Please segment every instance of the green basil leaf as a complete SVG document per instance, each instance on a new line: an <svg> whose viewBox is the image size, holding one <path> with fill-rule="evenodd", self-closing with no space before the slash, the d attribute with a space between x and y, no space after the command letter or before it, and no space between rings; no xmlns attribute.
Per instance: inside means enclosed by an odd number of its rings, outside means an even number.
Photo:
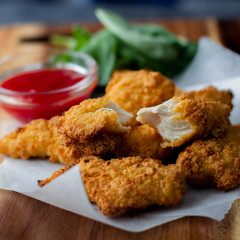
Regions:
<svg viewBox="0 0 240 240"><path fill-rule="evenodd" d="M177 54L176 50L172 44L172 38L170 38L165 35L157 35L155 36L145 32L146 31L139 31L138 28L135 28L130 24L119 16L109 11L98 9L96 12L97 17L104 26L108 30L113 34L119 39L132 47L136 49L148 57L155 58L159 59L159 58L168 60L176 58Z"/></svg>
<svg viewBox="0 0 240 240"><path fill-rule="evenodd" d="M110 78L112 73L115 68L116 62L116 55L117 47L118 43L116 38L109 32L105 30L104 30L97 33L92 36L88 43L81 48L81 52L83 52L90 55L95 59L98 64L99 70L99 86L106 86Z"/></svg>
<svg viewBox="0 0 240 240"><path fill-rule="evenodd" d="M75 41L75 43L73 49L77 51L78 50L79 50L86 44L87 44L91 37L91 34L86 30L82 28L75 26L73 29L73 37Z"/></svg>

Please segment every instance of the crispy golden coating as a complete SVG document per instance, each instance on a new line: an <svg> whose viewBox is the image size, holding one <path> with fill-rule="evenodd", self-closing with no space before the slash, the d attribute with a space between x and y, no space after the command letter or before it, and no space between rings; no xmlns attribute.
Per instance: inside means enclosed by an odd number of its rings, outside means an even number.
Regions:
<svg viewBox="0 0 240 240"><path fill-rule="evenodd" d="M139 156L143 158L153 158L163 160L165 160L169 158L173 152L173 148L162 148L161 145L163 143L163 139L162 138L159 134L156 129L151 127L146 124L138 126L137 126L132 129L129 133L129 134L124 137L119 147L116 152L116 156L119 157L135 156Z"/></svg>
<svg viewBox="0 0 240 240"><path fill-rule="evenodd" d="M27 159L32 157L43 158L49 157L49 160L53 162L59 162L70 166L75 164L76 161L81 157L85 155L99 155L104 157L114 152L121 141L121 137L117 136L104 136L104 135L100 138L83 142L84 143L74 144L70 143L66 145L67 140L65 136L61 135L57 130L56 125L61 118L62 117L56 116L48 121L43 119L35 120L28 124L12 132L4 137L0 141L0 153L15 158L20 158ZM102 137L104 140L103 142Z"/></svg>
<svg viewBox="0 0 240 240"><path fill-rule="evenodd" d="M139 157L131 157L119 159L113 159L106 161L93 156L91 157L86 157L81 159L79 164L84 184L90 201L96 203L104 215L117 215L122 214L132 209L143 209L150 205L159 204L157 205L172 206L177 204L182 198L185 192L185 177L180 168L175 165L163 166L160 161L148 158L146 160Z"/></svg>
<svg viewBox="0 0 240 240"><path fill-rule="evenodd" d="M105 107L110 103L110 100L106 98L99 98L95 99L89 99L82 102L78 105L72 107L62 116L57 125L59 132L66 137L66 145L73 144L77 145L79 144L92 142L92 143L96 142L96 145L102 144L105 145L112 143L111 145L114 145L114 142L119 143L119 139L130 130L130 127L124 127L120 122L119 117L117 112L113 110Z"/></svg>
<svg viewBox="0 0 240 240"><path fill-rule="evenodd" d="M117 136L104 136L104 135L100 138L95 139L91 139L82 143L74 144L69 142L67 138L58 132L56 127L54 127L55 140L53 144L49 145L48 150L48 154L50 157L49 161L58 162L68 165L74 165L77 160L82 156L95 155L105 157L112 154L116 149L117 146L120 145L121 137ZM104 140L103 142L102 137Z"/></svg>
<svg viewBox="0 0 240 240"><path fill-rule="evenodd" d="M57 130L56 125L61 117L58 116L54 117L48 121L49 125L49 130L51 134L50 135L48 141L49 139L49 144L47 148L47 156L49 156L49 160L53 162L59 162L70 166L75 164L75 162L84 154L74 145L65 146L65 140L64 136L60 135L58 131Z"/></svg>
<svg viewBox="0 0 240 240"><path fill-rule="evenodd" d="M227 105L220 102L199 100L190 99L184 96L179 97L175 97L155 107L148 108L144 108L139 111L137 120L145 124L155 127L164 140L162 146L167 147L171 146L176 147L183 145L187 142L211 136L217 137L224 133L229 122L230 107Z"/></svg>
<svg viewBox="0 0 240 240"><path fill-rule="evenodd" d="M195 138L206 137L210 135L214 136L218 136L225 132L226 128L229 124L230 107L227 105L220 102L210 101L199 100L195 100L184 98L179 98L180 103L174 108L174 112L178 114L174 120L187 120L190 124L194 131Z"/></svg>
<svg viewBox="0 0 240 240"><path fill-rule="evenodd" d="M149 158L143 159L140 157L131 157L116 159L105 161L98 157L94 156L86 156L79 159L79 166L86 191L91 202L96 203L104 215L120 215L132 209L143 209L150 205L159 204L157 205L172 206L177 204L183 197L186 191L185 186L185 176L179 167L175 165L162 166L161 161ZM56 171L48 178L38 181L38 185L42 187L50 182L63 173L70 169L72 166L65 166Z"/></svg>
<svg viewBox="0 0 240 240"><path fill-rule="evenodd" d="M108 108L111 107L116 107L116 105L113 106L107 98L101 98L97 99L90 99L83 102L79 105L73 107L61 117L58 116L53 118L48 121L43 119L35 120L21 128L20 128L6 136L1 140L0 153L16 158L45 157L50 157L49 161L60 162L64 164L71 165L80 157L86 155L99 155L103 157L107 156L113 153L120 144L122 137L129 131L130 127L123 127L120 121L122 119L126 122L129 116L126 112L120 112L120 118L116 111Z"/></svg>
<svg viewBox="0 0 240 240"><path fill-rule="evenodd" d="M22 158L27 159L31 157L40 157L42 158L47 157L47 149L49 144L50 134L49 128L48 121L43 119L34 120L34 121L24 126L19 128L5 136L0 140L0 153L10 156L14 158Z"/></svg>
<svg viewBox="0 0 240 240"><path fill-rule="evenodd" d="M0 141L0 153L15 158L20 158L27 159L33 157L43 158L50 157L50 161L56 162L60 162L64 164L71 165L82 155L77 148L73 145L67 147L63 145L63 139L57 131L55 125L60 117L56 116L48 121L43 119L34 120L28 124L24 126L19 128L7 135L3 137Z"/></svg>
<svg viewBox="0 0 240 240"><path fill-rule="evenodd" d="M208 101L219 101L230 106L231 110L233 106L232 103L233 94L228 90L219 90L213 87L214 86L209 86L199 91L191 91L183 94L187 97L190 98L197 100L200 99Z"/></svg>
<svg viewBox="0 0 240 240"><path fill-rule="evenodd" d="M199 140L195 142L191 145L186 148L179 156L177 160L177 165L181 167L185 171L187 175L187 181L192 185L200 187L205 187L207 186L216 187L222 190L228 190L234 188L240 184L240 124L235 126L229 126L226 132L226 135L220 138L213 138L206 140Z"/></svg>
<svg viewBox="0 0 240 240"><path fill-rule="evenodd" d="M138 110L144 107L148 107L157 105L167 100L173 96L175 87L173 83L169 79L162 75L158 72L153 72L149 70L141 70L137 71L125 70L120 71L115 71L106 89L106 96L122 108L136 116ZM138 122L134 118L131 124L134 125Z"/></svg>
<svg viewBox="0 0 240 240"><path fill-rule="evenodd" d="M122 138L121 136L115 136L103 135L97 139L87 141L83 143L75 144L67 143L67 146L66 144L66 140L64 143L67 147L69 147L73 146L77 149L80 154L81 152L80 156L84 156L93 155L100 156L104 158L108 158L109 156L113 155L116 150L117 149L121 142Z"/></svg>
<svg viewBox="0 0 240 240"><path fill-rule="evenodd" d="M230 110L231 110L229 106L220 102L209 101L199 100L193 100L185 98L186 99L180 99L181 103L177 105L174 111L179 114L175 119L182 120L187 119L190 124L193 130L192 134L191 139L203 138L211 135L217 137L221 135L221 134L225 132L226 128L229 124L229 120L228 118L230 114Z"/></svg>

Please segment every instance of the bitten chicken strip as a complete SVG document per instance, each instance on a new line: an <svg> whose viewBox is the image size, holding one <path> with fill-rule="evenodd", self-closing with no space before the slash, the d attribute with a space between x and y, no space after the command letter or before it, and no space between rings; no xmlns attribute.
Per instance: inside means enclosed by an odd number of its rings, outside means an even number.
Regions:
<svg viewBox="0 0 240 240"><path fill-rule="evenodd" d="M175 206L182 198L186 191L185 186L185 176L179 167L175 165L163 166L159 160L151 159L149 158L143 159L139 157L130 157L118 159L113 159L106 161L94 156L89 156L80 159L79 166L86 191L91 202L96 203L104 215L120 215L132 209L143 209L150 205ZM49 182L66 170L65 168L57 171L51 177L39 182L39 185L42 186Z"/></svg>
<svg viewBox="0 0 240 240"><path fill-rule="evenodd" d="M86 140L74 145L74 141L59 133L56 127L61 122L63 117L56 116L48 121L43 119L35 120L28 124L18 129L7 135L0 140L0 153L16 158L22 158L26 159L32 157L37 157L41 158L50 157L50 161L63 163L69 165L75 164L75 161L80 157L86 155L96 155L105 156L114 152L120 143L123 135L128 132L128 127L122 126L121 122L125 123L129 117L133 116L124 111L119 110L116 105L105 99L85 100L86 107L91 107L91 103L105 102L106 109L99 109L93 113L79 114L79 116L83 121L81 126L85 125L81 133ZM94 127L98 127L93 132L93 136L88 138L89 134L89 129L94 130ZM118 114L113 108L118 110Z"/></svg>
<svg viewBox="0 0 240 240"><path fill-rule="evenodd" d="M149 70L141 70L137 71L127 70L119 70L114 72L110 81L106 88L106 95L109 99L115 103L123 109L131 113L135 116L131 121L131 126L138 124L138 123L135 119L137 111L144 107L149 107L157 105L169 99L173 96L175 87L172 81L164 76L158 72L153 72Z"/></svg>
<svg viewBox="0 0 240 240"><path fill-rule="evenodd" d="M179 97L175 97L157 106L149 108L144 108L139 111L138 114L137 120L144 124L148 124L151 126L156 128L164 140L163 147L169 147L167 146L177 147L182 145L187 142L200 138L211 136L217 137L224 133L225 130L229 123L230 107L227 105L220 102L189 99L183 96Z"/></svg>
<svg viewBox="0 0 240 240"><path fill-rule="evenodd" d="M72 107L62 116L57 125L60 134L65 135L66 145L72 144L79 145L91 142L97 146L102 145L111 147L113 151L116 145L120 143L121 139L120 137L129 132L130 128L123 125L127 124L130 120L133 115L125 111L109 100L108 98L104 97L105 98L89 99L82 102L78 105Z"/></svg>
<svg viewBox="0 0 240 240"><path fill-rule="evenodd" d="M203 187L216 187L221 190L228 190L238 186L240 183L240 124L235 126L229 126L224 136L220 138L211 138L207 140L199 140L195 142L191 145L186 148L179 156L177 160L177 165L181 167L185 171L187 175L187 179L188 183L194 186Z"/></svg>
<svg viewBox="0 0 240 240"><path fill-rule="evenodd" d="M130 130L129 134L125 135L119 147L116 151L116 156L119 157L135 156L139 156L143 158L153 158L157 159L166 160L171 156L173 152L173 148L162 148L161 145L163 143L163 139L158 133L156 129L146 124L138 126Z"/></svg>
<svg viewBox="0 0 240 240"><path fill-rule="evenodd" d="M233 94L228 90L219 90L212 86L210 86L198 91L194 91L186 92L182 90L176 88L175 91L174 96L179 96L184 95L185 97L197 100L200 99L208 101L219 101L225 104L229 105L229 106L232 110L233 106L232 102Z"/></svg>

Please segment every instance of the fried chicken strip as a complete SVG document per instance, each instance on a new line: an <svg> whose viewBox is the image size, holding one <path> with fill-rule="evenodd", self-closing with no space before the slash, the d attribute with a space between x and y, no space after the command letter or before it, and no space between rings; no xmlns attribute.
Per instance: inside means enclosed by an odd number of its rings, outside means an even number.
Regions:
<svg viewBox="0 0 240 240"><path fill-rule="evenodd" d="M174 96L179 96L183 95L189 98L196 100L200 99L208 101L219 101L225 104L229 105L229 106L232 110L233 106L232 102L233 94L228 90L219 90L212 86L209 86L199 91L194 91L186 92L177 88L175 90Z"/></svg>
<svg viewBox="0 0 240 240"><path fill-rule="evenodd" d="M143 158L153 158L157 159L166 160L171 156L173 152L172 148L162 148L161 145L163 142L163 138L160 136L155 128L153 128L146 124L138 126L137 126L132 129L129 133L130 134L125 135L119 147L116 152L116 156L119 157L135 156L139 156Z"/></svg>
<svg viewBox="0 0 240 240"><path fill-rule="evenodd" d="M114 72L110 81L106 88L106 96L112 101L117 104L123 109L131 113L136 117L137 111L144 107L148 107L157 105L169 99L173 96L175 87L172 81L167 78L158 72L153 72L149 70L141 70L137 71L127 70L120 70ZM132 127L138 123L134 117L131 122Z"/></svg>
<svg viewBox="0 0 240 240"><path fill-rule="evenodd" d="M22 158L27 159L31 157L39 157L43 158L47 157L47 150L49 143L49 139L51 139L51 133L49 130L49 125L47 120L41 119L37 119L39 120L34 120L30 123L22 127L17 128L16 130L3 137L0 141L0 153L10 156L14 158Z"/></svg>
<svg viewBox="0 0 240 240"><path fill-rule="evenodd" d="M227 128L226 135L220 138L211 138L207 140L199 140L195 142L186 148L179 156L177 160L177 165L181 167L185 171L187 175L187 182L193 186L204 187L216 187L221 190L228 190L238 186L240 183L240 125L236 125L234 126L230 126Z"/></svg>
<svg viewBox="0 0 240 240"><path fill-rule="evenodd" d="M89 99L82 102L78 105L71 107L61 118L57 125L57 127L60 133L65 136L66 144L67 146L71 144L78 145L87 144L91 142L92 144L97 146L102 145L106 147L108 146L111 147L111 151L115 149L115 145L119 144L121 140L121 136L128 133L130 127L122 126L127 123L132 116L131 114L121 109L115 104L111 102L108 98L98 98L96 99Z"/></svg>
<svg viewBox="0 0 240 240"><path fill-rule="evenodd" d="M82 155L77 148L73 145L66 147L63 143L63 139L57 131L55 125L58 121L60 117L56 116L49 120L42 119L34 120L28 124L24 126L19 128L5 136L0 140L0 153L15 158L19 158L28 159L32 157L45 158L50 156L50 161L64 163L62 164L72 165Z"/></svg>
<svg viewBox="0 0 240 240"><path fill-rule="evenodd" d="M129 128L122 126L132 115L122 110L105 98L103 99L92 99L87 100L79 106L72 107L66 115L62 117L57 116L48 121L43 119L35 120L28 124L16 130L4 137L0 141L0 153L16 158L22 158L27 159L33 157L45 158L50 157L49 161L64 163L62 164L73 165L77 159L85 155L96 155L105 156L114 152L120 143L123 135L128 132ZM64 129L60 128L63 132L63 134L56 129L61 125L67 126ZM73 134L77 139L77 140L73 138ZM96 110L95 112L91 112L91 110ZM67 133L65 135L65 129ZM70 133L68 138L68 132Z"/></svg>
<svg viewBox="0 0 240 240"><path fill-rule="evenodd" d="M149 158L143 159L139 157L130 157L118 159L113 159L106 161L94 156L89 156L80 159L79 166L86 191L91 202L96 203L104 215L120 215L132 209L143 209L150 205L156 204L166 206L174 206L182 199L185 192L185 176L179 167L175 165L163 166L159 160L151 159ZM39 182L39 185L42 186L54 179L67 169L65 168L57 171L51 177Z"/></svg>
<svg viewBox="0 0 240 240"><path fill-rule="evenodd" d="M163 137L164 141L163 147L171 146L176 147L180 146L187 142L200 138L204 138L209 136L213 136L217 137L224 133L229 122L230 107L227 105L220 102L199 100L194 100L182 96L180 97L175 97L157 106L149 108L144 108L139 111L138 114L137 120L144 124L148 124L156 128L161 136Z"/></svg>

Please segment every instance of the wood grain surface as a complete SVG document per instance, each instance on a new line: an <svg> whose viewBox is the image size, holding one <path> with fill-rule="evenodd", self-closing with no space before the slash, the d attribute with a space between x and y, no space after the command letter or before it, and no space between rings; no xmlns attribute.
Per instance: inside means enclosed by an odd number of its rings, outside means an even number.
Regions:
<svg viewBox="0 0 240 240"><path fill-rule="evenodd" d="M240 239L240 200L235 201L231 209L226 215L224 219L220 222L208 218L200 217L187 217L167 223L144 232L138 233L131 233L120 230L75 214L11 191L0 190L0 240L10 239L45 239L69 239L88 239L105 240L112 239L116 240L125 239L139 240L156 239L172 240L179 239L190 240L205 239L216 239L221 240L226 239L231 240ZM49 47L48 37L53 34L70 34L73 23L67 24L46 25L42 24L24 24L8 26L0 26L0 57L18 51L42 49ZM240 33L240 20L218 21L213 18L204 20L189 19L159 20L154 21L165 26L174 33L184 36L192 40L197 40L202 36L208 36L214 40L238 52L240 51L240 35L235 33ZM97 23L89 24L80 24L93 31L97 31L100 27ZM6 119L10 119L10 117L0 109L0 121Z"/></svg>

